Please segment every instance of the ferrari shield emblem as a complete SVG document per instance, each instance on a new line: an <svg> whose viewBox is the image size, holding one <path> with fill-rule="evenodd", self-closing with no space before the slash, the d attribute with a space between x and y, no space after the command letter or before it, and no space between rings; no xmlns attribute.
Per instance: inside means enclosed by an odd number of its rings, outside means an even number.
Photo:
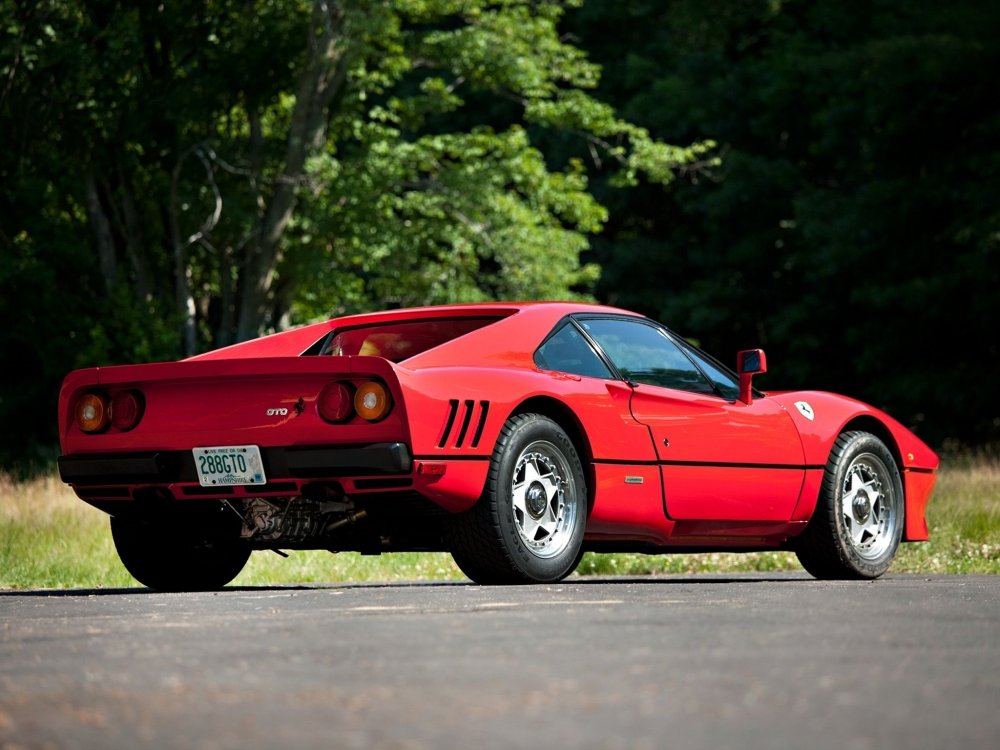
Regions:
<svg viewBox="0 0 1000 750"><path fill-rule="evenodd" d="M804 401L797 401L793 404L801 414L808 420L813 421L815 416L813 409L810 404Z"/></svg>

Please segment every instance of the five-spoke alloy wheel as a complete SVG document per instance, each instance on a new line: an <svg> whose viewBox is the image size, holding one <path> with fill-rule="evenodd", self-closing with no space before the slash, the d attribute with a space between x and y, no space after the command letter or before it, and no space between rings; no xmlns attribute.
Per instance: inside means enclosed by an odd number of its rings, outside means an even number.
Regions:
<svg viewBox="0 0 1000 750"><path fill-rule="evenodd" d="M796 542L796 554L806 570L819 578L877 578L891 566L902 537L904 517L903 491L900 475L893 455L881 440L868 432L845 432L836 440L828 462L817 507L805 531Z"/></svg>
<svg viewBox="0 0 1000 750"><path fill-rule="evenodd" d="M452 519L449 531L449 542L453 556L462 571L478 583L528 583L557 581L570 574L579 562L587 514L587 491L582 466L576 449L566 432L548 417L536 413L512 416L503 428L492 457L484 495L471 510Z"/></svg>
<svg viewBox="0 0 1000 750"><path fill-rule="evenodd" d="M528 446L520 455L515 465L510 491L515 523L525 546L540 558L552 558L564 551L573 541L572 535L578 510L575 494L571 492L567 503L567 487L572 487L572 473L565 455L554 445L544 440Z"/></svg>

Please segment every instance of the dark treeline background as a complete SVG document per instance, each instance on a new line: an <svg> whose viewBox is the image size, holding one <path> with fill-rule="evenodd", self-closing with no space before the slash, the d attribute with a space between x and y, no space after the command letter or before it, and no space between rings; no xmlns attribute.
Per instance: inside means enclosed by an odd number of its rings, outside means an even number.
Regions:
<svg viewBox="0 0 1000 750"><path fill-rule="evenodd" d="M576 16L576 31L594 60L605 66L601 93L622 112L666 139L710 137L719 142L723 163L712 179L677 183L666 197L659 188L599 195L612 214L609 229L593 243L603 270L597 296L659 317L725 357L740 347L765 346L772 372L761 381L768 388L812 387L842 392L884 407L938 448L951 438L967 443L995 441L1000 433L1000 334L1000 84L1000 4L985 2L766 2L715 0L649 2L589 3Z"/></svg>
<svg viewBox="0 0 1000 750"><path fill-rule="evenodd" d="M728 362L738 348L766 347L772 371L760 381L765 388L816 387L849 394L884 408L936 446L993 444L1000 436L997 320L1000 315L1000 6L982 1L702 0L344 0L181 0L162 4L107 0L0 1L0 424L0 466L43 464L56 454L55 403L61 377L72 367L178 357L330 314L401 305L497 298L595 298L650 314Z"/></svg>

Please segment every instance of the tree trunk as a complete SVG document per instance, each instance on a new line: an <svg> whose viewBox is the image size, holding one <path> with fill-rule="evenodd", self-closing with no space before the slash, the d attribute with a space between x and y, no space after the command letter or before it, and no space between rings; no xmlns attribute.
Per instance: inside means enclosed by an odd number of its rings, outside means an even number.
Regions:
<svg viewBox="0 0 1000 750"><path fill-rule="evenodd" d="M232 280L232 248L228 246L219 247L219 320L215 335L215 346L225 346L232 343L234 319L233 308L235 295Z"/></svg>
<svg viewBox="0 0 1000 750"><path fill-rule="evenodd" d="M299 78L286 148L284 169L276 180L257 232L247 247L241 268L241 288L236 336L238 340L247 340L260 334L269 316L276 273L281 260L281 239L295 208L296 192L304 178L304 168L307 158L324 145L329 104L346 80L348 64L348 46L346 42L344 11L336 4L325 0L315 0L310 21L307 59Z"/></svg>
<svg viewBox="0 0 1000 750"><path fill-rule="evenodd" d="M181 340L184 356L193 356L197 350L196 325L196 308L191 289L191 271L188 262L188 250L190 243L182 240L178 219L178 204L177 193L180 170L185 156L181 156L173 171L171 186L169 213L170 236L172 248L174 274L175 308L181 319Z"/></svg>
<svg viewBox="0 0 1000 750"><path fill-rule="evenodd" d="M99 265L105 284L106 293L110 295L117 281L117 266L115 246L110 224L101 202L96 178L92 172L88 172L84 177L84 185L86 201L86 209L94 234L98 255Z"/></svg>
<svg viewBox="0 0 1000 750"><path fill-rule="evenodd" d="M141 303L148 304L152 298L154 289L148 256L148 251L145 243L143 230L134 197L132 183L124 169L119 166L119 181L122 194L122 205L124 220L124 232L126 239L126 247L135 274L136 284L136 297Z"/></svg>

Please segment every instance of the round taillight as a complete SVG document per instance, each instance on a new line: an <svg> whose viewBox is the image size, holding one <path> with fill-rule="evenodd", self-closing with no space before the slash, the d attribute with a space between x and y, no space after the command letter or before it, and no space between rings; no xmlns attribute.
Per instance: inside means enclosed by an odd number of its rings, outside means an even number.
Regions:
<svg viewBox="0 0 1000 750"><path fill-rule="evenodd" d="M389 412L392 406L391 397L386 387L379 382L369 381L360 386L354 396L354 408L363 419L373 422L383 419Z"/></svg>
<svg viewBox="0 0 1000 750"><path fill-rule="evenodd" d="M122 431L128 431L134 428L143 416L144 408L144 399L139 391L127 390L116 393L113 397L111 403L110 415L111 425L115 428Z"/></svg>
<svg viewBox="0 0 1000 750"><path fill-rule="evenodd" d="M78 426L83 432L94 433L99 432L106 428L109 422L109 405L105 397L99 394L89 393L82 396L77 402L75 410L75 419Z"/></svg>
<svg viewBox="0 0 1000 750"><path fill-rule="evenodd" d="M336 423L345 421L353 415L354 390L350 384L338 381L327 384L320 393L317 402L318 413L325 421Z"/></svg>

